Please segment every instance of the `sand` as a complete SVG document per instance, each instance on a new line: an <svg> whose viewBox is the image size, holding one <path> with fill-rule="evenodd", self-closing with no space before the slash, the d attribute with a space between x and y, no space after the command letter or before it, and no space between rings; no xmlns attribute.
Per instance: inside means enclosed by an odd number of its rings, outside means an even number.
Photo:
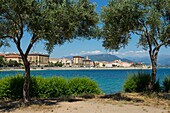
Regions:
<svg viewBox="0 0 170 113"><path fill-rule="evenodd" d="M170 113L170 100L168 99L165 100L152 98L148 98L141 96L140 99L136 99L136 96L131 95L129 97L118 100L115 98L102 98L82 99L76 99L73 101L59 101L54 99L50 100L43 101L43 104L33 104L29 106L25 107L21 107L9 109L0 109L0 112L11 113ZM133 98L128 98L131 97Z"/></svg>
<svg viewBox="0 0 170 113"><path fill-rule="evenodd" d="M122 104L114 105L109 103L97 102L91 100L89 101L68 102L63 102L56 104L58 105L48 106L33 106L25 108L17 109L13 111L9 112L12 113L168 113L168 110L166 110L158 108L151 107L145 106L137 106L128 104L126 105Z"/></svg>

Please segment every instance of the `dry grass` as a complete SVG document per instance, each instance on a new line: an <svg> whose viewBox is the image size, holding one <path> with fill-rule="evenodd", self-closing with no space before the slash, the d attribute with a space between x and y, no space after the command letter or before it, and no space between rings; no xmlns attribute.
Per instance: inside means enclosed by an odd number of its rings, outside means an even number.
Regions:
<svg viewBox="0 0 170 113"><path fill-rule="evenodd" d="M31 102L30 106L22 106L22 102L20 101L4 101L0 102L0 112L10 112L15 113L15 110L23 111L25 110L30 111L30 110L36 113L43 112L53 112L54 109L54 111L57 109L63 108L64 109L62 105L59 104L65 102L74 103L83 101L85 102L98 103L102 103L102 105L115 105L122 108L126 105L141 106L143 111L147 112L146 106L147 107L158 108L164 110L166 110L170 113L170 93L166 93L154 94L148 95L140 93L118 93L116 94L108 95L104 95L90 96L93 98L89 98L89 96L73 97L49 99L35 99ZM66 110L69 109L68 107ZM76 109L78 109L77 107Z"/></svg>
<svg viewBox="0 0 170 113"><path fill-rule="evenodd" d="M170 93L166 93L152 94L149 95L141 93L119 93L115 94L102 96L99 96L98 100L99 100L103 101L104 99L107 103L118 104L132 104L138 106L150 106L154 107L159 108L170 110Z"/></svg>

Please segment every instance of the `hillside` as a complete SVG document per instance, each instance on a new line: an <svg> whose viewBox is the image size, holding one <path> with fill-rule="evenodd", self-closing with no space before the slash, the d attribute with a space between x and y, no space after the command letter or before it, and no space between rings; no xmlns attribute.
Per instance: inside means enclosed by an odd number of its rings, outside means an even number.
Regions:
<svg viewBox="0 0 170 113"><path fill-rule="evenodd" d="M87 55L89 59L91 59L93 61L106 61L110 62L116 60L120 60L126 62L133 62L130 60L125 58L121 58L115 55L107 54L100 54L96 55ZM72 59L72 56L66 56L68 57L64 57L67 58ZM82 56L85 57L87 56Z"/></svg>
<svg viewBox="0 0 170 113"><path fill-rule="evenodd" d="M170 55L160 55L158 56L157 65L160 66L170 66ZM149 56L147 57L129 57L127 58L135 62L140 62L144 63L148 65L151 65L151 62Z"/></svg>

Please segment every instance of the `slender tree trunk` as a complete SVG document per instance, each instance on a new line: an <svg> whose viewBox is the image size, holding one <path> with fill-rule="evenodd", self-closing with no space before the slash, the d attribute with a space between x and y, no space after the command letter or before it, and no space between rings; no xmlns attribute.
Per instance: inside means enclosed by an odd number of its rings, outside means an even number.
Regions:
<svg viewBox="0 0 170 113"><path fill-rule="evenodd" d="M24 64L25 68L25 78L23 88L23 97L24 103L28 103L30 100L29 92L30 88L30 63L28 61L26 55L23 59Z"/></svg>
<svg viewBox="0 0 170 113"><path fill-rule="evenodd" d="M152 73L151 80L149 84L148 88L151 92L153 90L156 79L157 65L157 56L155 55L153 55L149 58L151 59L152 67Z"/></svg>

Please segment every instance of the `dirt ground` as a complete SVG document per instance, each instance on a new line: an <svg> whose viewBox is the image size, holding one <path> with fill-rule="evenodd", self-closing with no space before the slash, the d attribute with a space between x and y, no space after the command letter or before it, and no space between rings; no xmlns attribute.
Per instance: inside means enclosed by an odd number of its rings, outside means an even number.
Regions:
<svg viewBox="0 0 170 113"><path fill-rule="evenodd" d="M148 96L140 94L135 93L131 94L121 94L117 94L102 96L98 96L92 97L94 96L76 97L67 98L47 99L40 99L36 100L36 99L32 100L32 102L30 106L23 106L21 105L23 104L18 101L14 101L8 102L10 101L4 102L0 102L0 112L3 113L54 113L170 113L170 94L162 94L158 96L152 95L153 96Z"/></svg>

